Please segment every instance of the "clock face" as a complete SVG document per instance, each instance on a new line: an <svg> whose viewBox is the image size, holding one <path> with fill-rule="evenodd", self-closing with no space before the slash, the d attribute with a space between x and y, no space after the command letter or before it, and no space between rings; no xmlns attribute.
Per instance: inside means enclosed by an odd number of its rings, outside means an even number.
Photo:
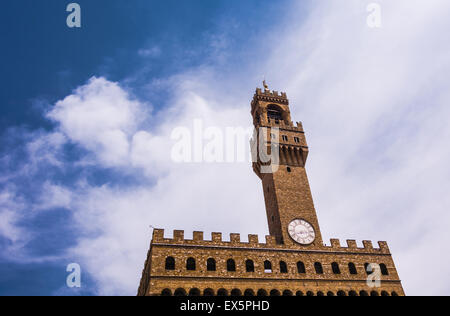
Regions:
<svg viewBox="0 0 450 316"><path fill-rule="evenodd" d="M288 229L289 235L298 243L304 245L308 245L312 243L315 239L315 232L313 226L309 223L304 220L300 219L295 219L289 224Z"/></svg>

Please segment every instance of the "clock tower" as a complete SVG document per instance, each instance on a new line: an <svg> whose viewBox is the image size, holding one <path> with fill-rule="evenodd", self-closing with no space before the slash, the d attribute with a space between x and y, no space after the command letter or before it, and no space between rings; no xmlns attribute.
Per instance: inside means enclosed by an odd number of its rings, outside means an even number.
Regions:
<svg viewBox="0 0 450 316"><path fill-rule="evenodd" d="M270 91L264 81L264 91L257 89L251 104L251 113L256 131L253 141L253 148L260 152L265 151L271 154L272 160L262 159L259 153L253 163L253 169L262 181L270 235L274 236L277 243L293 247L312 248L323 245L321 233L305 168L308 154L308 148L302 124L298 122L295 126L291 120L289 102L285 93L280 94L276 91ZM271 168L266 167L271 164Z"/></svg>
<svg viewBox="0 0 450 316"><path fill-rule="evenodd" d="M166 236L163 229L155 229L145 263L137 295L187 296L294 296L392 296L405 295L387 242L379 240L377 248L368 240L362 240L362 247L358 246L356 240L347 240L346 245L341 245L340 239L331 239L327 246L323 241L305 169L308 153L308 149L302 124L291 122L289 102L285 93L270 90L264 81L264 89L257 88L251 103L251 112L255 129L252 145L253 169L262 182L270 234L262 240L256 235L248 235L247 241L241 241L241 234L231 233L228 240L224 240L221 232L212 232L210 237L205 237L202 231L193 232L192 239L185 238L184 230L174 230L172 236ZM374 288L368 281L375 278L380 280L379 287Z"/></svg>

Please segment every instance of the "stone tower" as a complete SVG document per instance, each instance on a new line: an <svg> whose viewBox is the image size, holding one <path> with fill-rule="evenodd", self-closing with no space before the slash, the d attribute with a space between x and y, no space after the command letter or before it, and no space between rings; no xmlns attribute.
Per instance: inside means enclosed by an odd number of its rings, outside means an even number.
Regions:
<svg viewBox="0 0 450 316"><path fill-rule="evenodd" d="M312 248L323 244L322 238L318 221L305 168L308 155L308 148L303 128L301 123L293 124L290 113L289 102L285 93L280 94L276 91L270 92L266 84L264 93L258 88L251 104L251 111L254 125L258 133L267 133L266 141L263 145L270 147L274 143L273 149L279 153L279 167L277 171L268 173L261 172L262 163L259 159L253 163L253 168L256 174L262 179L270 235L274 236L278 244L294 245L300 242L306 248ZM303 227L296 225L295 220L307 222L308 227ZM305 238L301 238L302 228ZM308 239L308 230L312 237ZM294 233L297 228L297 235Z"/></svg>
<svg viewBox="0 0 450 316"><path fill-rule="evenodd" d="M392 296L405 295L387 242L378 242L378 248L374 248L371 241L362 241L363 247L358 247L356 240L348 240L343 247L338 239L331 239L329 246L324 244L305 169L308 153L308 149L302 123L292 123L287 94L270 91L264 81L264 89L256 89L251 105L251 112L256 130L252 143L253 169L262 181L270 235L261 243L257 235L248 235L248 242L242 242L239 234L230 234L230 241L223 241L221 233L212 233L211 239L205 241L203 232L193 232L193 239L184 239L184 231L175 230L172 238L165 238L163 229L154 229L138 292L140 296L152 295L233 296L294 296Z"/></svg>

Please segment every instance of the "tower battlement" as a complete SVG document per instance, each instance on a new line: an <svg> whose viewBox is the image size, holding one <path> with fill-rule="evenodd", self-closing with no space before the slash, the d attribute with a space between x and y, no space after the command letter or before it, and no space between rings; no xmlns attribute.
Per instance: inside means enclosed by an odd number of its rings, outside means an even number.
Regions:
<svg viewBox="0 0 450 316"><path fill-rule="evenodd" d="M252 104L258 102L256 101L261 101L279 103L287 105L289 105L289 100L288 100L286 92L283 92L279 93L278 91L274 91L266 90L264 92L261 88L257 88L254 95L253 99Z"/></svg>

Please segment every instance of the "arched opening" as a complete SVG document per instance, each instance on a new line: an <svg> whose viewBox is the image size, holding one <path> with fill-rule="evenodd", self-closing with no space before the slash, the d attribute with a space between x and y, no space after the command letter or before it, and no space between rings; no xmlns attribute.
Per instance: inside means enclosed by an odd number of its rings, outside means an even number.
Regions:
<svg viewBox="0 0 450 316"><path fill-rule="evenodd" d="M368 292L367 292L363 290L364 291L360 291L360 296L363 297L368 297L369 296Z"/></svg>
<svg viewBox="0 0 450 316"><path fill-rule="evenodd" d="M254 272L254 262L251 260L246 260L246 271L249 272Z"/></svg>
<svg viewBox="0 0 450 316"><path fill-rule="evenodd" d="M394 297L398 297L399 296L397 292L396 293L395 291L391 293L391 296Z"/></svg>
<svg viewBox="0 0 450 316"><path fill-rule="evenodd" d="M314 295L314 292L310 291L309 290L306 294L306 296L311 297L315 296Z"/></svg>
<svg viewBox="0 0 450 316"><path fill-rule="evenodd" d="M246 289L244 292L244 296L255 296L255 294L253 290L251 289Z"/></svg>
<svg viewBox="0 0 450 316"><path fill-rule="evenodd" d="M215 290L208 288L204 290L203 295L204 296L214 296L214 291Z"/></svg>
<svg viewBox="0 0 450 316"><path fill-rule="evenodd" d="M340 291L337 292L337 296L340 297L342 297L347 296L345 292L345 291L340 290Z"/></svg>
<svg viewBox="0 0 450 316"><path fill-rule="evenodd" d="M194 288L189 291L189 296L200 296L201 294L200 290L198 288Z"/></svg>
<svg viewBox="0 0 450 316"><path fill-rule="evenodd" d="M211 258L210 258L208 259L207 260L207 271L216 271L216 263L215 259Z"/></svg>
<svg viewBox="0 0 450 316"><path fill-rule="evenodd" d="M288 273L288 270L287 265L284 261L280 261L280 273Z"/></svg>
<svg viewBox="0 0 450 316"><path fill-rule="evenodd" d="M271 262L266 260L264 263L264 272L267 273L272 273L272 267Z"/></svg>
<svg viewBox="0 0 450 316"><path fill-rule="evenodd" d="M318 291L317 294L318 297L324 297L325 296L323 292L322 291Z"/></svg>
<svg viewBox="0 0 450 316"><path fill-rule="evenodd" d="M334 274L339 274L341 273L340 270L339 264L335 262L334 262L330 265L332 266L332 270Z"/></svg>
<svg viewBox="0 0 450 316"><path fill-rule="evenodd" d="M299 274L305 274L306 272L305 266L303 262L299 261L298 263L297 261L297 269Z"/></svg>
<svg viewBox="0 0 450 316"><path fill-rule="evenodd" d="M175 290L174 295L175 296L187 296L187 294L185 290L181 288L179 288Z"/></svg>
<svg viewBox="0 0 450 316"><path fill-rule="evenodd" d="M355 264L351 262L348 264L349 272L351 275L355 275L357 274L357 270Z"/></svg>
<svg viewBox="0 0 450 316"><path fill-rule="evenodd" d="M217 296L228 296L228 291L225 289L222 288L217 291Z"/></svg>
<svg viewBox="0 0 450 316"><path fill-rule="evenodd" d="M304 293L301 291L297 291L296 294L296 296L304 296Z"/></svg>
<svg viewBox="0 0 450 316"><path fill-rule="evenodd" d="M282 296L293 296L293 295L292 291L288 290L284 290L282 294Z"/></svg>
<svg viewBox="0 0 450 316"><path fill-rule="evenodd" d="M230 272L235 272L236 270L236 265L234 260L232 259L228 259L227 262L227 271Z"/></svg>
<svg viewBox="0 0 450 316"><path fill-rule="evenodd" d="M281 295L280 291L279 291L275 289L274 289L270 291L270 296L281 296Z"/></svg>
<svg viewBox="0 0 450 316"><path fill-rule="evenodd" d="M257 292L257 296L268 296L268 295L267 291L263 289L259 289Z"/></svg>
<svg viewBox="0 0 450 316"><path fill-rule="evenodd" d="M381 294L382 297L385 297L390 296L388 292L384 291L382 291Z"/></svg>
<svg viewBox="0 0 450 316"><path fill-rule="evenodd" d="M283 110L278 106L274 104L272 104L267 107L267 117L269 122L271 122L271 120L273 120L277 123L282 120L282 114Z"/></svg>
<svg viewBox="0 0 450 316"><path fill-rule="evenodd" d="M194 258L188 258L186 264L186 269L189 271L195 271L196 269L196 263Z"/></svg>
<svg viewBox="0 0 450 316"><path fill-rule="evenodd" d="M164 289L163 291L162 289L161 296L172 296L172 293L170 289Z"/></svg>
<svg viewBox="0 0 450 316"><path fill-rule="evenodd" d="M386 275L385 276L389 275L389 273L386 265L384 264L380 264L380 266L379 264L382 275Z"/></svg>
<svg viewBox="0 0 450 316"><path fill-rule="evenodd" d="M255 294L258 296L267 296L267 291L262 289L259 289L257 293Z"/></svg>
<svg viewBox="0 0 450 316"><path fill-rule="evenodd" d="M172 257L167 257L165 261L165 269L168 270L175 270L175 259Z"/></svg>
<svg viewBox="0 0 450 316"><path fill-rule="evenodd" d="M233 289L231 292L231 296L236 296L234 297L238 296L242 296L242 292L238 289Z"/></svg>
<svg viewBox="0 0 450 316"><path fill-rule="evenodd" d="M323 274L323 268L321 263L317 262L314 265L316 273L319 274Z"/></svg>
<svg viewBox="0 0 450 316"><path fill-rule="evenodd" d="M328 293L327 291L327 296L330 297L334 297L335 295L333 292L329 291Z"/></svg>
<svg viewBox="0 0 450 316"><path fill-rule="evenodd" d="M374 297L379 296L379 293L376 291L372 291L370 295L370 296Z"/></svg>
<svg viewBox="0 0 450 316"><path fill-rule="evenodd" d="M358 296L357 292L354 291L350 291L349 294L349 296L353 297Z"/></svg>

